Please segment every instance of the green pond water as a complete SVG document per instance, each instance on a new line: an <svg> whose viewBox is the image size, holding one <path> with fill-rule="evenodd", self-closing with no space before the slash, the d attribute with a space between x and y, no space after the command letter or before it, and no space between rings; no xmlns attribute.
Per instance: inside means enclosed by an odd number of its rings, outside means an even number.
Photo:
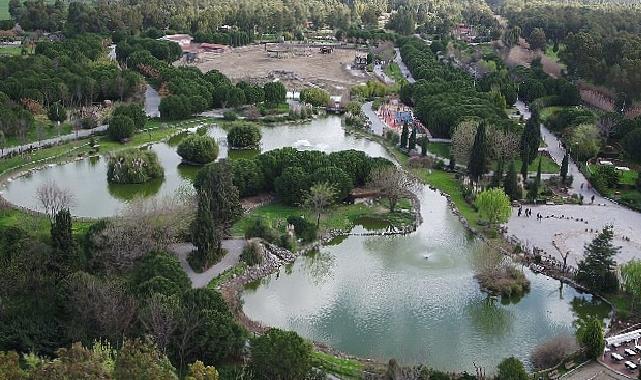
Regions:
<svg viewBox="0 0 641 380"><path fill-rule="evenodd" d="M606 304L548 277L524 270L531 283L531 291L519 300L504 303L481 292L474 276L471 253L479 243L467 235L459 221L452 215L443 196L424 187L421 198L424 222L415 233L405 236L351 236L335 240L333 245L322 247L319 252L298 258L296 262L246 289L242 297L245 313L251 318L267 325L295 331L307 338L326 343L341 351L359 356L385 360L393 357L406 364L420 362L444 370L474 370L474 362L490 371L505 357L516 356L529 365L529 356L536 345L559 334L574 334L576 320L590 314L605 318L610 310ZM364 232L363 227L357 227L354 232Z"/></svg>
<svg viewBox="0 0 641 380"><path fill-rule="evenodd" d="M181 164L181 159L176 153L176 146L180 139L178 135L166 142L154 144L149 148L156 152L160 162L164 169L164 178L140 185L116 185L107 183L107 157L97 157L85 159L62 165L48 167L14 179L0 188L0 193L11 203L34 210L42 211L35 196L38 186L52 179L59 185L69 188L75 197L71 211L74 216L93 217L105 217L114 215L130 200L138 196L160 196L173 194L180 186L190 186L199 168ZM314 149L329 152L350 149L361 150L374 157L388 157L385 149L375 142L345 134L339 117L319 118L303 124L288 124L266 127L262 127L261 151L266 151L291 146L301 149ZM207 132L219 141L220 149L219 158L228 157L229 153L226 144L226 130L213 125ZM259 153L259 151L231 151L231 158L251 156Z"/></svg>

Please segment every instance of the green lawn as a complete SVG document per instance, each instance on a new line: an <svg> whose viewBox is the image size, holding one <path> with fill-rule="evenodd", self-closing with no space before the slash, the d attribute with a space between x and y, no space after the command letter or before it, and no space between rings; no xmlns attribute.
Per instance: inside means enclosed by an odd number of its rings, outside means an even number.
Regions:
<svg viewBox="0 0 641 380"><path fill-rule="evenodd" d="M541 166L543 174L559 174L560 170L560 166L555 163L554 160L549 157L545 156L541 156ZM536 172L538 168L538 158L529 165L528 170L530 172ZM516 159L515 162L515 166L518 172L520 170L522 163L520 159ZM497 167L494 163L493 168ZM507 167L505 169L507 172Z"/></svg>
<svg viewBox="0 0 641 380"><path fill-rule="evenodd" d="M362 378L363 364L357 361L348 359L343 359L318 351L314 351L312 354L312 365L315 367L320 368L329 373L336 375L345 380L360 379Z"/></svg>
<svg viewBox="0 0 641 380"><path fill-rule="evenodd" d="M3 20L10 19L9 8L9 0L0 0L0 20Z"/></svg>
<svg viewBox="0 0 641 380"><path fill-rule="evenodd" d="M384 70L385 74L389 77L396 81L398 83L400 83L406 80L403 75L397 63L393 62L389 64L384 68Z"/></svg>
<svg viewBox="0 0 641 380"><path fill-rule="evenodd" d="M431 142L429 143L428 144L428 151L433 154L439 157L444 158L448 158L448 160L450 156L450 152L451 144L447 143L435 143Z"/></svg>
<svg viewBox="0 0 641 380"><path fill-rule="evenodd" d="M333 207L321 217L321 221L320 226L321 232L332 229L337 229L348 230L352 228L358 219L364 217L380 219L382 222L386 222L397 225L403 225L411 222L411 218L409 214L400 212L390 213L384 206L377 204L370 206L361 203L349 205L339 205ZM235 236L243 236L246 229L255 218L262 218L271 226L281 233L285 232L287 224L287 218L290 216L302 216L311 221L316 222L317 216L308 209L297 207L284 205L280 203L272 203L257 208L248 214L244 215L239 221L232 226L231 233ZM408 207L408 201L403 202L399 202L398 208Z"/></svg>
<svg viewBox="0 0 641 380"><path fill-rule="evenodd" d="M17 56L21 55L22 51L22 47L10 46L2 46L4 47L0 47L0 56L6 55L13 56Z"/></svg>
<svg viewBox="0 0 641 380"><path fill-rule="evenodd" d="M542 122L546 122L551 116L557 112L558 112L564 108L565 107L557 106L549 106L551 107L546 107L541 110L540 113L540 118Z"/></svg>
<svg viewBox="0 0 641 380"><path fill-rule="evenodd" d="M69 123L65 123L61 125L60 132L57 130L53 123L46 121L36 120L34 127L28 130L26 138L26 142L20 142L18 138L14 136L7 138L7 142L6 146L11 147L21 145L24 143L28 144L37 142L39 139L37 126L42 127L42 136L39 137L43 140L58 136L58 134L62 135L66 135L72 133L72 128Z"/></svg>

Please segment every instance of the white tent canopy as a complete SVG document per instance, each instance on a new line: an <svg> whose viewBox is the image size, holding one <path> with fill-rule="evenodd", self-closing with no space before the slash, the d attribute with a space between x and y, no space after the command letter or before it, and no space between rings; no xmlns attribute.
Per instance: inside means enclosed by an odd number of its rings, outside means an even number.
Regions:
<svg viewBox="0 0 641 380"><path fill-rule="evenodd" d="M641 337L641 329L625 333L606 338L606 346L610 346L614 344L632 341L635 341L635 346L638 341Z"/></svg>

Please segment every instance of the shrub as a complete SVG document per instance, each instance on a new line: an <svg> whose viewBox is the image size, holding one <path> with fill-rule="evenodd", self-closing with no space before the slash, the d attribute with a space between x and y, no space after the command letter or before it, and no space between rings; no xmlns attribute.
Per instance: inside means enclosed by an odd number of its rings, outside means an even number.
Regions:
<svg viewBox="0 0 641 380"><path fill-rule="evenodd" d="M557 336L542 343L535 348L531 355L532 362L535 368L541 370L553 367L559 363L570 354L578 350L578 345L575 338L570 336Z"/></svg>
<svg viewBox="0 0 641 380"><path fill-rule="evenodd" d="M614 188L618 185L619 181L619 174L616 169L612 166L600 165L596 169L592 178L593 181L598 178L597 182L601 183L608 188ZM600 191L602 189L596 189Z"/></svg>
<svg viewBox="0 0 641 380"><path fill-rule="evenodd" d="M311 344L299 337L297 333L275 329L271 329L258 338L252 340L251 347L252 368L256 380L287 379L304 379L311 369L311 356L312 348Z"/></svg>
<svg viewBox="0 0 641 380"><path fill-rule="evenodd" d="M225 111L223 114L223 119L227 121L232 121L237 120L238 116L237 116L236 112L232 111Z"/></svg>
<svg viewBox="0 0 641 380"><path fill-rule="evenodd" d="M230 147L243 149L250 148L254 148L258 147L260 142L261 136L260 130L256 126L250 125L242 125L240 126L234 126L229 132L227 137L228 141Z"/></svg>
<svg viewBox="0 0 641 380"><path fill-rule="evenodd" d="M352 178L343 170L334 166L329 166L327 167L321 167L314 172L312 176L312 180L314 184L325 183L329 184L335 191L335 201L341 201L349 195L354 186Z"/></svg>
<svg viewBox="0 0 641 380"><path fill-rule="evenodd" d="M150 180L163 177L163 168L159 163L156 155L153 151L133 149L118 152L109 157L108 168L108 182L120 184L137 184L144 183Z"/></svg>
<svg viewBox="0 0 641 380"><path fill-rule="evenodd" d="M177 154L187 161L193 163L201 165L209 163L213 161L217 158L219 149L217 144L213 137L197 135L191 135L181 141L177 149Z"/></svg>
<svg viewBox="0 0 641 380"><path fill-rule="evenodd" d="M317 226L313 223L308 221L304 218L300 216L291 216L287 218L288 224L293 225L296 236L301 239L305 242L310 242L315 240L317 235Z"/></svg>
<svg viewBox="0 0 641 380"><path fill-rule="evenodd" d="M249 225L245 230L245 238L248 239L258 237L263 239L268 242L273 243L276 239L276 235L273 229L266 223L264 219L260 218L256 218L251 221Z"/></svg>
<svg viewBox="0 0 641 380"><path fill-rule="evenodd" d="M262 252L262 248L260 244L255 241L251 241L246 244L241 254L240 259L244 262L249 266L258 265L262 263L264 259Z"/></svg>
<svg viewBox="0 0 641 380"><path fill-rule="evenodd" d="M107 132L108 136L112 139L116 141L121 141L128 138L132 136L134 131L134 123L132 119L123 115L113 116L110 122Z"/></svg>
<svg viewBox="0 0 641 380"><path fill-rule="evenodd" d="M130 104L126 105L117 106L112 113L112 117L121 116L127 116L132 120L134 124L134 128L138 130L144 129L147 119L144 109L140 105L136 104Z"/></svg>
<svg viewBox="0 0 641 380"><path fill-rule="evenodd" d="M622 142L622 144L626 152L630 157L638 162L641 162L641 128L637 128L626 135Z"/></svg>
<svg viewBox="0 0 641 380"><path fill-rule="evenodd" d="M325 91L319 88L307 88L302 90L300 94L300 98L301 102L308 103L315 107L327 106L330 100L330 95Z"/></svg>
<svg viewBox="0 0 641 380"><path fill-rule="evenodd" d="M162 119L168 120L172 120L183 119L189 117L192 113L192 107L188 98L184 96L173 95L161 99L159 106L159 111Z"/></svg>
<svg viewBox="0 0 641 380"><path fill-rule="evenodd" d="M93 129L97 127L98 125L98 120L93 117L83 117L80 121L80 127L83 129Z"/></svg>

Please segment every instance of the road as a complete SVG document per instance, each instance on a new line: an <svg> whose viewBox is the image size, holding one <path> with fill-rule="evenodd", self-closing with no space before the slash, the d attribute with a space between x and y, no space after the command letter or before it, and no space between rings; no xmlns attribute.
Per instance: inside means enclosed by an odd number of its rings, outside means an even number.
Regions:
<svg viewBox="0 0 641 380"><path fill-rule="evenodd" d="M398 65L403 75L408 81L410 83L415 83L415 80L412 75L408 68L402 60L401 57L400 50L397 48L395 48L395 52L396 52L394 60Z"/></svg>
<svg viewBox="0 0 641 380"><path fill-rule="evenodd" d="M197 248L192 243L183 243L175 244L170 247L170 251L174 253L178 258L183 269L191 280L192 288L204 288L210 283L212 279L236 265L239 261L245 242L244 240L226 240L221 243L223 247L228 253L222 258L220 262L210 267L207 271L200 273L195 273L187 261L187 255Z"/></svg>

